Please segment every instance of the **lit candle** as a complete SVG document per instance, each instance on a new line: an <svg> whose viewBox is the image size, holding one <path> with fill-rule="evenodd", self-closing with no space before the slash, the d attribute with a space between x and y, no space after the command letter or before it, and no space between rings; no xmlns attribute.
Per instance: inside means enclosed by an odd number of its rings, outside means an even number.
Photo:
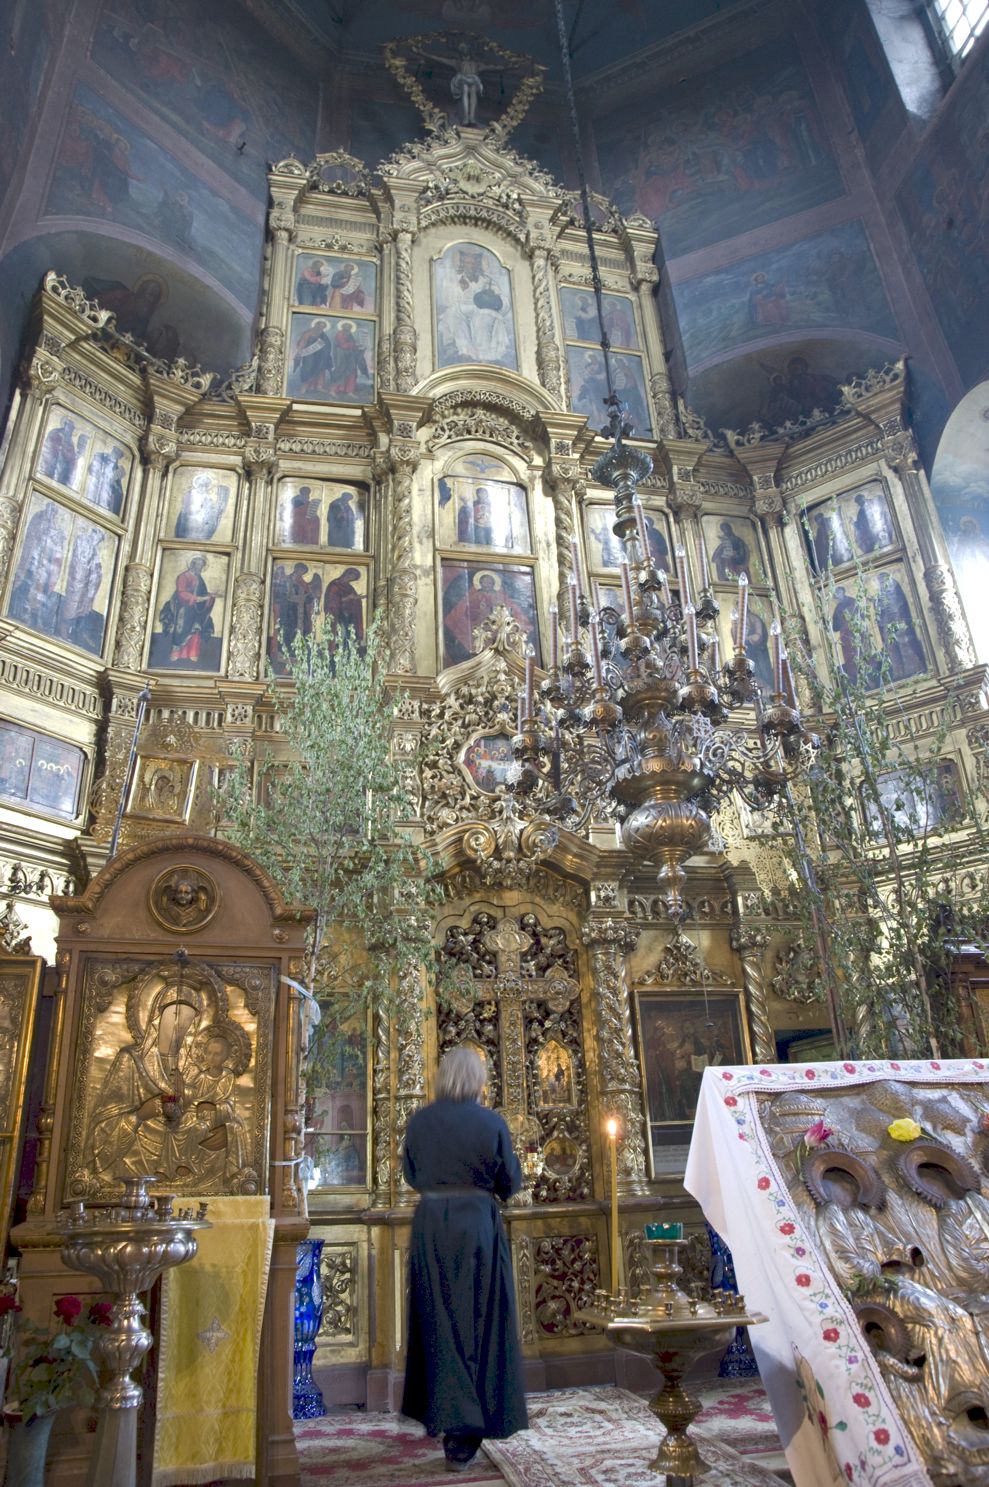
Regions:
<svg viewBox="0 0 989 1487"><path fill-rule="evenodd" d="M672 601L667 572L663 569L659 569L658 574L661 597L663 604L668 607Z"/></svg>
<svg viewBox="0 0 989 1487"><path fill-rule="evenodd" d="M682 545L675 548L675 558L678 582L680 592L679 597L681 608L684 611L691 601L688 580L686 553Z"/></svg>
<svg viewBox="0 0 989 1487"><path fill-rule="evenodd" d="M549 609L550 649L550 667L553 672L557 672L559 661L559 649L558 610L556 605L551 605Z"/></svg>
<svg viewBox="0 0 989 1487"><path fill-rule="evenodd" d="M603 688L603 676L598 627L598 620L597 615L592 615L589 627L589 633L591 645L593 673L597 688Z"/></svg>
<svg viewBox="0 0 989 1487"><path fill-rule="evenodd" d="M746 643L747 625L748 592L749 586L747 574L741 573L738 580L738 614L736 640L736 648L739 652L744 653Z"/></svg>
<svg viewBox="0 0 989 1487"><path fill-rule="evenodd" d="M570 620L570 643L572 652L577 650L579 645L579 624L577 584L575 577L571 575L568 585Z"/></svg>
<svg viewBox="0 0 989 1487"><path fill-rule="evenodd" d="M583 597L584 589L583 578L580 565L578 543L576 538L571 538L571 545L572 569L574 580L577 586L579 595Z"/></svg>
<svg viewBox="0 0 989 1487"><path fill-rule="evenodd" d="M782 661L785 698L788 706L795 710L799 710L799 705L795 685L794 677L788 655L784 651Z"/></svg>
<svg viewBox="0 0 989 1487"><path fill-rule="evenodd" d="M623 596L626 614L630 624L634 624L634 610L630 569L627 558L623 556L620 562L620 568Z"/></svg>
<svg viewBox="0 0 989 1487"><path fill-rule="evenodd" d="M699 576L702 590L709 590L711 586L709 565L703 535L699 533L697 539L697 552Z"/></svg>
<svg viewBox="0 0 989 1487"><path fill-rule="evenodd" d="M528 720L533 717L534 709L534 656L530 653L525 656L525 716Z"/></svg>
<svg viewBox="0 0 989 1487"><path fill-rule="evenodd" d="M619 1258L619 1229L617 1179L618 1175L617 1150L618 1123L616 1119L609 1118L606 1127L610 1145L610 1175L611 1179L610 1232L611 1237L610 1252L611 1263L610 1292L612 1296L616 1296L618 1292Z"/></svg>
<svg viewBox="0 0 989 1487"><path fill-rule="evenodd" d="M695 606L688 604L684 610L688 656L688 671L698 671L698 638Z"/></svg>
<svg viewBox="0 0 989 1487"><path fill-rule="evenodd" d="M645 514L640 498L636 496L633 503L638 535L643 564L650 562L651 552Z"/></svg>
<svg viewBox="0 0 989 1487"><path fill-rule="evenodd" d="M780 627L778 621L773 620L770 627L771 652L774 694L783 695L782 641Z"/></svg>

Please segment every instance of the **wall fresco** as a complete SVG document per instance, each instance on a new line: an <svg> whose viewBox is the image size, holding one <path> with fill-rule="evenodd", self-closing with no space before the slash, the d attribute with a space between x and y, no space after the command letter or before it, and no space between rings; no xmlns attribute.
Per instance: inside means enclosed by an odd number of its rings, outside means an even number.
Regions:
<svg viewBox="0 0 989 1487"><path fill-rule="evenodd" d="M51 51L52 30L69 5L48 0L35 0L13 8L4 30L4 44L0 49L0 205L15 173L16 166L37 116L37 108Z"/></svg>
<svg viewBox="0 0 989 1487"><path fill-rule="evenodd" d="M235 178L263 193L266 164L294 154L308 160L313 152L318 103L318 83L293 56L239 6L203 6L196 0L168 0L167 13L136 0L108 0L95 32L92 59L118 83L139 95L143 103Z"/></svg>
<svg viewBox="0 0 989 1487"><path fill-rule="evenodd" d="M601 179L623 211L644 213L660 227L665 255L670 259L833 199L843 193L843 182L805 71L792 42L776 41L675 86L636 98L595 123Z"/></svg>
<svg viewBox="0 0 989 1487"><path fill-rule="evenodd" d="M945 535L979 661L989 661L989 382L984 382L971 390L953 411L942 436L932 470L931 489Z"/></svg>
<svg viewBox="0 0 989 1487"><path fill-rule="evenodd" d="M77 84L59 149L43 215L91 218L132 228L195 261L250 309L257 299L263 233L260 224L238 211L135 125L84 84Z"/></svg>
<svg viewBox="0 0 989 1487"><path fill-rule="evenodd" d="M866 233L860 222L852 222L743 260L715 272L674 285L673 289L686 358L692 367L728 349L797 332L835 326L850 327L893 338L898 332Z"/></svg>
<svg viewBox="0 0 989 1487"><path fill-rule="evenodd" d="M907 172L894 198L905 224L917 262L946 339L965 382L970 385L989 370L989 358L985 330L985 307L989 294L989 253L986 246L989 229L989 174L986 157L987 136L986 121L989 116L989 53L984 49L973 56L943 114L927 136L919 156Z"/></svg>

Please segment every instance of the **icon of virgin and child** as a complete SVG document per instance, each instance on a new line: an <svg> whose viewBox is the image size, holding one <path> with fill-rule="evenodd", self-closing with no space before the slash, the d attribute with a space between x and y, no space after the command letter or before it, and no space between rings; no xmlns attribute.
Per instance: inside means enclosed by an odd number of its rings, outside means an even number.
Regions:
<svg viewBox="0 0 989 1487"><path fill-rule="evenodd" d="M95 1101L89 1145L93 1172L103 1181L146 1175L198 1192L217 1191L256 1192L258 1179L250 1164L248 1135L236 1108L235 1085L252 1060L251 1042L245 1030L210 1005L216 995L192 976L172 973L164 985L152 997L143 1030L114 1056Z"/></svg>

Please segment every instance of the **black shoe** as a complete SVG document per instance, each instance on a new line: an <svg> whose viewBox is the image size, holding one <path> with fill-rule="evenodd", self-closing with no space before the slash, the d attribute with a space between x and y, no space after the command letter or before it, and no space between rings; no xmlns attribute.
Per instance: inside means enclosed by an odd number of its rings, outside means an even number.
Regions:
<svg viewBox="0 0 989 1487"><path fill-rule="evenodd" d="M444 1452L448 1468L453 1471L465 1471L470 1465L479 1450L483 1438L479 1433L472 1431L451 1431L445 1433L443 1439Z"/></svg>

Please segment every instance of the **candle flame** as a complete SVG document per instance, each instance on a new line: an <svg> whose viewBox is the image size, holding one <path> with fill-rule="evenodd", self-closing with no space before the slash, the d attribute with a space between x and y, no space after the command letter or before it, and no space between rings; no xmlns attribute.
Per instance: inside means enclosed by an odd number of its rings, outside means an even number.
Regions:
<svg viewBox="0 0 989 1487"><path fill-rule="evenodd" d="M609 1138L613 1141L616 1139L618 1131L618 1124L617 1120L613 1118L609 1118L606 1124L606 1128L608 1133Z"/></svg>

